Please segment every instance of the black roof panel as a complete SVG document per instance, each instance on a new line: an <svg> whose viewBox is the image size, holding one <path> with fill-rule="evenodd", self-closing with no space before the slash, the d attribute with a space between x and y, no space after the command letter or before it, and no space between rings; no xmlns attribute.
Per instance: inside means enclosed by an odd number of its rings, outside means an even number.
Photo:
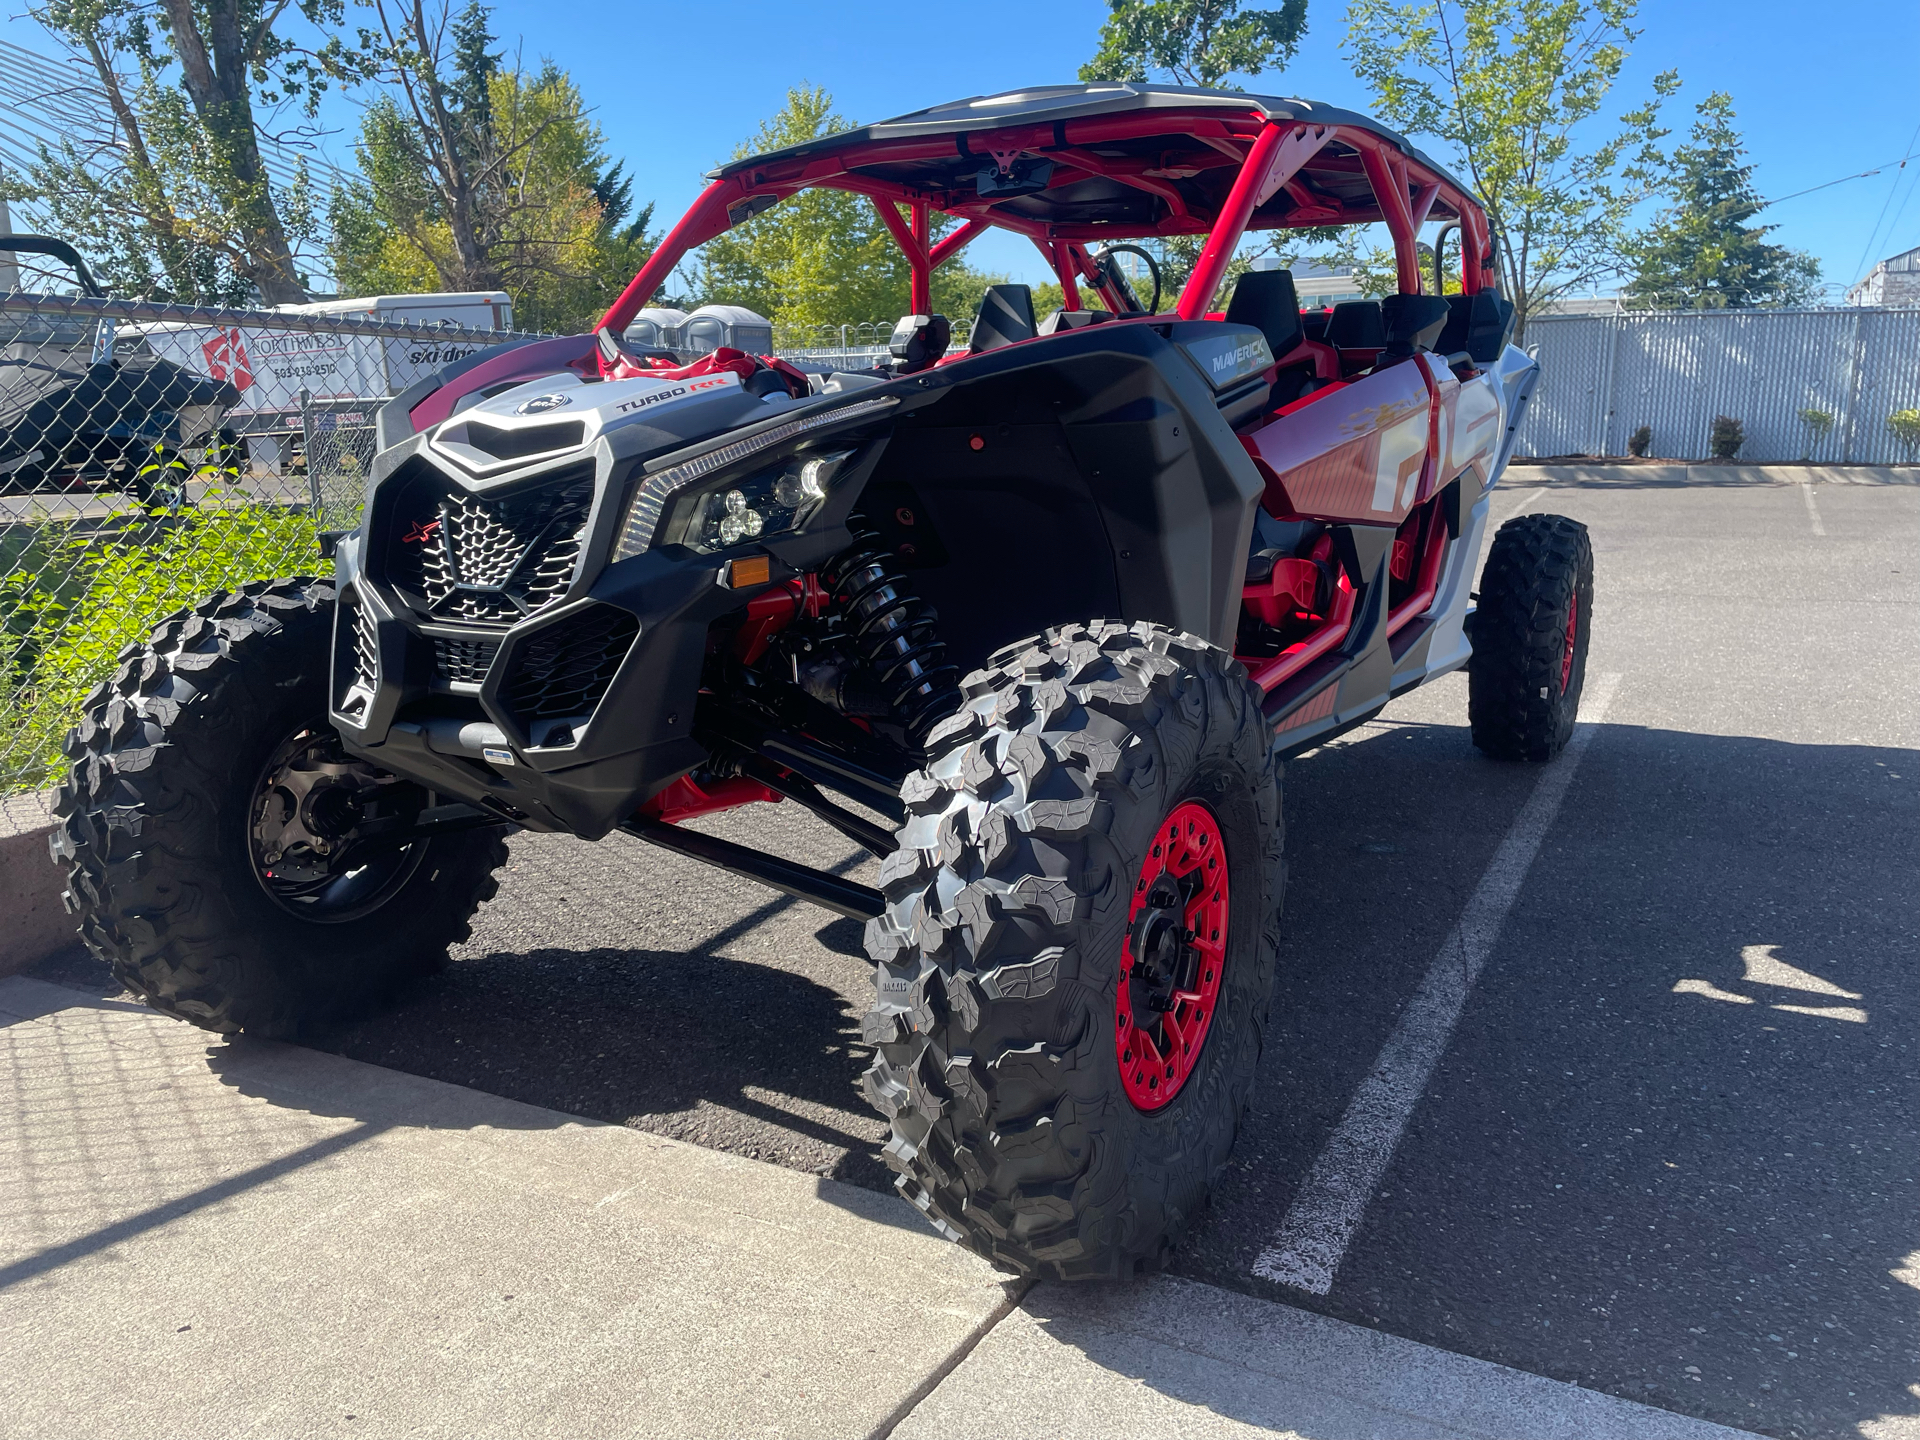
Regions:
<svg viewBox="0 0 1920 1440"><path fill-rule="evenodd" d="M826 155L882 141L986 131L1018 124L1046 124L1078 118L1157 109L1188 112L1214 108L1262 115L1269 120L1296 120L1361 128L1372 131L1466 194L1472 190L1396 132L1363 114L1313 101L1204 88L1133 82L1097 82L1033 87L948 102L797 145L733 161L709 173L709 179L725 178L776 160Z"/></svg>

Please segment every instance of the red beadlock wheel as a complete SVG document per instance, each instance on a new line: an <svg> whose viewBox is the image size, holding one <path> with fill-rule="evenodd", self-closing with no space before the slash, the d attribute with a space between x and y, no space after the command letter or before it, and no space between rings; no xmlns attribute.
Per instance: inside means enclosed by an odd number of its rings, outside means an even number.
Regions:
<svg viewBox="0 0 1920 1440"><path fill-rule="evenodd" d="M1565 694L1571 678L1575 653L1578 627L1579 594L1577 588L1570 597L1565 627L1560 679L1560 691Z"/></svg>
<svg viewBox="0 0 1920 1440"><path fill-rule="evenodd" d="M1138 875L1131 903L1116 998L1115 1049L1124 1091L1134 1106L1145 1113L1161 1109L1176 1097L1196 1066L1218 1003L1229 932L1228 863L1218 821L1206 804L1188 800L1176 806L1159 827Z"/></svg>

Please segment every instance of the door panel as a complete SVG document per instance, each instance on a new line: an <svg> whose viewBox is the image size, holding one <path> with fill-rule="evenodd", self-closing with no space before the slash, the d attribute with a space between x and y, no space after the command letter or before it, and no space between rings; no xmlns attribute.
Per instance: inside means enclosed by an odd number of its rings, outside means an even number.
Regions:
<svg viewBox="0 0 1920 1440"><path fill-rule="evenodd" d="M1419 363L1403 363L1359 379L1244 437L1248 448L1271 472L1265 506L1270 512L1338 522L1394 526L1401 521L1423 493L1434 442L1432 381Z"/></svg>

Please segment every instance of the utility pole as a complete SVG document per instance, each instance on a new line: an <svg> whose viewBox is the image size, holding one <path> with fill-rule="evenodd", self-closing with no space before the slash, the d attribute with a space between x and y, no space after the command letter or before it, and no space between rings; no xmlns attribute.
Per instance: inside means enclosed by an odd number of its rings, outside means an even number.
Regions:
<svg viewBox="0 0 1920 1440"><path fill-rule="evenodd" d="M12 251L0 251L0 294L16 291L21 287L18 266ZM0 199L0 236L13 234L10 213L5 199Z"/></svg>

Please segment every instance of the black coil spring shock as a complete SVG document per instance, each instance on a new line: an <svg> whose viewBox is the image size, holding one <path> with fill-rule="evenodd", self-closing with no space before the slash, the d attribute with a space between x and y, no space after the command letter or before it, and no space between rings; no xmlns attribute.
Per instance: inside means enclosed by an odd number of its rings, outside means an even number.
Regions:
<svg viewBox="0 0 1920 1440"><path fill-rule="evenodd" d="M932 604L910 591L876 533L856 531L853 546L827 563L821 574L842 612L859 657L876 677L883 694L916 745L923 745L927 731L958 707L957 667L946 663L946 646L937 633L938 616Z"/></svg>

